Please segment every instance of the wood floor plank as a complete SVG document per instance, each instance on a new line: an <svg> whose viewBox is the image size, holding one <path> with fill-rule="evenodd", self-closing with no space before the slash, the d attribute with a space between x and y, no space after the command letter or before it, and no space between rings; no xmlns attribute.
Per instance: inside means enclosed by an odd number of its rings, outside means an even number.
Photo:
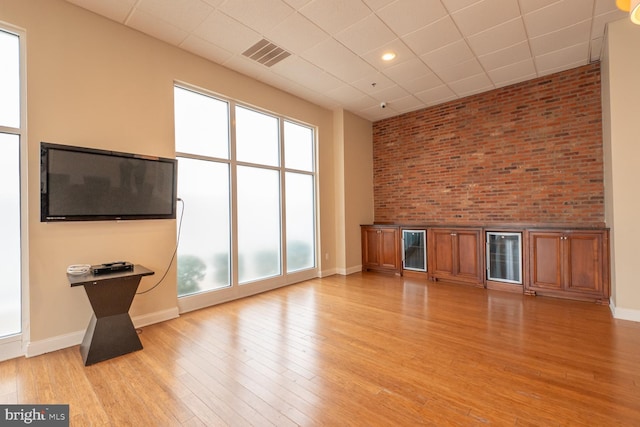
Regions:
<svg viewBox="0 0 640 427"><path fill-rule="evenodd" d="M444 283L367 273L316 279L229 303L183 314L179 318L142 328L140 337L145 349L84 368L77 346L33 358L20 358L0 363L0 403L69 403L72 426L321 426L415 426L483 426L640 425L640 324L613 319L608 307L582 302L528 296Z"/></svg>

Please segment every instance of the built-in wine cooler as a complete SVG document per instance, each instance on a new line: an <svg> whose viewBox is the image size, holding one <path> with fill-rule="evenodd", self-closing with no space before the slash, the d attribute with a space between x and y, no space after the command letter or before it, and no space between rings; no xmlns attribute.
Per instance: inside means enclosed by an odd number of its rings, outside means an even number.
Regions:
<svg viewBox="0 0 640 427"><path fill-rule="evenodd" d="M426 249L426 230L403 230L402 234L403 250L403 268L406 270L410 270L423 272L427 272Z"/></svg>
<svg viewBox="0 0 640 427"><path fill-rule="evenodd" d="M487 280L515 284L522 284L522 234L513 232L486 232L486 244L487 248L486 253Z"/></svg>

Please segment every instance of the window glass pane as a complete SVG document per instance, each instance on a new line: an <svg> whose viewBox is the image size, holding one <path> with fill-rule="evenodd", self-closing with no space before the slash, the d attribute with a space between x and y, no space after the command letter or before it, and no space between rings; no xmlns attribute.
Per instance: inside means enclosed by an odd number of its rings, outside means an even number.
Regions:
<svg viewBox="0 0 640 427"><path fill-rule="evenodd" d="M19 128L20 124L20 83L19 68L20 64L19 57L19 37L9 33L0 30L0 126Z"/></svg>
<svg viewBox="0 0 640 427"><path fill-rule="evenodd" d="M229 185L229 164L209 161L179 158L178 195L184 202L184 209L178 254L178 292L179 296L230 286L230 208Z"/></svg>
<svg viewBox="0 0 640 427"><path fill-rule="evenodd" d="M287 172L285 178L286 206L287 270L289 272L315 267L315 235L314 212L314 196L313 177L309 175Z"/></svg>
<svg viewBox="0 0 640 427"><path fill-rule="evenodd" d="M195 154L211 157L229 159L229 129L228 125L229 107L228 103L214 98L181 88L175 86L174 91L175 115L175 136L177 152Z"/></svg>
<svg viewBox="0 0 640 427"><path fill-rule="evenodd" d="M271 116L241 107L236 107L236 157L238 161L273 166L279 166L279 142L278 119Z"/></svg>
<svg viewBox="0 0 640 427"><path fill-rule="evenodd" d="M21 301L20 214L20 183L19 160L19 135L0 134L0 190L0 250L0 271L2 271L2 280L0 280L0 336L6 336L21 333Z"/></svg>
<svg viewBox="0 0 640 427"><path fill-rule="evenodd" d="M238 262L239 276L239 283L244 283L281 274L280 215L280 183L278 171L250 167L238 166L237 171Z"/></svg>
<svg viewBox="0 0 640 427"><path fill-rule="evenodd" d="M289 169L296 169L306 171L313 171L313 130L309 128L293 123L285 121L284 126L285 162L285 167Z"/></svg>

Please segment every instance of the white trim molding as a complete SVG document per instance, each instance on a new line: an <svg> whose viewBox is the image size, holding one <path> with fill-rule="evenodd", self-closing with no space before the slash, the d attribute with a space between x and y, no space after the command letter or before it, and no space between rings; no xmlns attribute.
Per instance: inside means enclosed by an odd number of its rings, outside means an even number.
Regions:
<svg viewBox="0 0 640 427"><path fill-rule="evenodd" d="M25 357L32 357L81 344L85 334L85 330L73 332L29 343L26 349ZM133 317L132 322L136 328L139 328L179 317L178 308L176 307L170 309ZM23 354L18 354L17 357Z"/></svg>
<svg viewBox="0 0 640 427"><path fill-rule="evenodd" d="M636 322L640 322L640 310L623 308L616 307L612 300L610 303L610 309L614 318L622 320L627 320Z"/></svg>
<svg viewBox="0 0 640 427"><path fill-rule="evenodd" d="M17 336L4 338L0 340L0 362L12 359L25 355L22 346L22 338L19 333Z"/></svg>

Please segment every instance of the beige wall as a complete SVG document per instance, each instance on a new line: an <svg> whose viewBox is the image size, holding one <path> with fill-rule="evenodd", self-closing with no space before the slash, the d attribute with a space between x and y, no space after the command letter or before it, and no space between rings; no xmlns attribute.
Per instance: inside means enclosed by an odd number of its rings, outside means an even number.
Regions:
<svg viewBox="0 0 640 427"><path fill-rule="evenodd" d="M638 242L640 242L640 199L638 195L638 184L640 180L640 170L637 163L640 158L640 131L638 125L640 114L640 86L637 81L640 70L640 26L633 25L628 18L609 24L606 45L602 63L603 111L603 129L605 153L605 213L607 224L611 229L612 302L615 317L640 321L640 279L635 268L638 263Z"/></svg>
<svg viewBox="0 0 640 427"><path fill-rule="evenodd" d="M372 123L341 109L334 111L334 150L335 185L334 189L336 232L336 273L341 274L349 274L360 271L362 267L361 258L361 247L360 224L373 223L373 160Z"/></svg>
<svg viewBox="0 0 640 427"><path fill-rule="evenodd" d="M372 123L346 111L344 117L344 150L345 168L344 172L345 222L345 233L344 231L346 272L348 274L361 269L362 260L361 255L361 242L360 225L373 223L374 217L373 178L373 160Z"/></svg>
<svg viewBox="0 0 640 427"><path fill-rule="evenodd" d="M28 180L30 268L30 341L47 340L84 330L92 312L83 288L70 288L65 273L67 265L81 263L91 264L123 259L142 264L158 273L154 276L144 278L141 285L143 289L154 284L168 264L175 243L176 225L172 220L92 223L39 223L39 142L45 141L170 157L174 157L173 98L173 81L184 82L317 126L318 133L321 271L331 273L336 271L335 185L333 113L329 111L144 35L60 0L1 0L0 5L0 20L26 30L27 50ZM171 268L165 283L152 292L135 297L131 312L133 317L177 309L175 267ZM366 123L349 116L348 122L357 124L357 142L365 147L370 141Z"/></svg>

